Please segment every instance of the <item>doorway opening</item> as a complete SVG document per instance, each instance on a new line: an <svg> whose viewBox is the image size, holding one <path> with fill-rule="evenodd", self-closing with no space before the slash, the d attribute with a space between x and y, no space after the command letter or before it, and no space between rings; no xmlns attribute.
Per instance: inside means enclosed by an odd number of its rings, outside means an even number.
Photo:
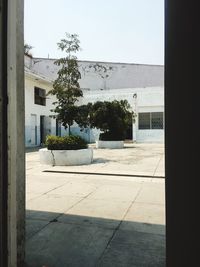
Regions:
<svg viewBox="0 0 200 267"><path fill-rule="evenodd" d="M56 136L61 136L61 122L60 121L56 119Z"/></svg>
<svg viewBox="0 0 200 267"><path fill-rule="evenodd" d="M151 264L153 266L163 266L165 259L165 195L164 146L164 130L158 126L145 128L139 128L139 116L135 116L135 123L130 123L125 135L130 142L124 142L124 149L98 149L95 144L98 139L99 131L82 131L74 123L70 131L75 135L80 135L91 142L88 147L93 149L93 161L91 165L61 166L48 166L40 165L39 154L29 153L26 160L31 167L27 169L27 222L27 242L26 261L30 264L56 266L109 266L129 266L134 266L135 262L140 266ZM127 100L136 115L143 112L162 112L164 108L164 66L157 64L148 64L135 62L133 58L124 59L124 63L117 63L117 57L111 61L103 57L96 60L79 60L81 76L80 87L85 96L80 99L80 104L99 101ZM35 87L45 88L47 94L52 88L52 81L59 69L54 63L55 59L48 56L34 58L34 53L32 58L34 69L41 75L42 79L37 79ZM41 112L40 119L40 135L42 144L48 134L60 136L66 134L59 121L54 118L50 120L47 114L51 115L52 104L55 100L49 95L45 104L37 109ZM79 15L75 21L80 21L81 13L87 14L85 1L72 15ZM96 17L92 19L93 12L100 16L101 5L90 13L90 26L99 21ZM115 29L115 25L106 25L106 29ZM106 22L110 22L111 15L107 14ZM55 152L50 151L55 163ZM154 125L160 124L156 116ZM42 12L42 23L44 19L44 13ZM37 9L37 17L40 22L39 15ZM75 29L79 31L81 24ZM131 11L130 19L134 16ZM49 9L52 3L48 2ZM29 74L34 70L30 68ZM86 21L83 17L82 24ZM127 11L123 5L123 11ZM62 9L59 16L62 17ZM119 19L115 24L119 25ZM114 55L120 55L119 51ZM27 34L31 31L29 27ZM121 31L122 35L126 31ZM111 36L115 36L112 31ZM91 29L88 25L86 28Z"/></svg>
<svg viewBox="0 0 200 267"><path fill-rule="evenodd" d="M40 145L43 145L45 143L44 128L44 117L42 114L40 117Z"/></svg>
<svg viewBox="0 0 200 267"><path fill-rule="evenodd" d="M36 146L37 144L37 115L33 114L31 114L31 144L32 146Z"/></svg>

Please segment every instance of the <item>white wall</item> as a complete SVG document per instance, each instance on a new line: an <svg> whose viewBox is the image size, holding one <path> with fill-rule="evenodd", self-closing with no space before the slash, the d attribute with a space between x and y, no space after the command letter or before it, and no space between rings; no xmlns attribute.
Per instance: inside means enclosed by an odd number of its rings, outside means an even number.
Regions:
<svg viewBox="0 0 200 267"><path fill-rule="evenodd" d="M46 106L38 105L34 104L34 87L36 86L46 90L47 93L50 89L47 84L44 83L40 81L40 82L33 79L29 78L26 77L25 82L25 124L26 142L26 146L32 146L31 133L31 114L36 115L37 123L37 145L40 145L40 117L41 115L48 116L50 115L50 111L52 102L47 97L46 102ZM52 118L52 126L54 126L55 122Z"/></svg>
<svg viewBox="0 0 200 267"><path fill-rule="evenodd" d="M164 112L164 87L149 87L147 88L131 88L115 89L103 91L97 90L90 92L84 92L84 97L80 100L80 104L85 104L89 102L93 103L96 101L103 101L108 100L106 101L121 100L126 99L129 103L137 115L135 125L133 125L134 130L133 135L134 140L138 142L164 142L164 130L155 129L153 130L138 130L138 112ZM91 138L93 142L97 137L98 139L99 132L92 130L93 137ZM137 94L136 102L134 102L133 95Z"/></svg>
<svg viewBox="0 0 200 267"><path fill-rule="evenodd" d="M118 63L114 63L79 61L79 66L82 77L80 81L80 85L83 91L84 97L80 99L79 104L84 104L91 102L109 100L107 101L127 99L135 113L141 112L164 111L164 66L145 65ZM49 116L51 113L53 99L51 95L47 99L46 106L34 105L34 85L47 90L50 90L52 85L49 81L53 81L57 75L58 68L54 63L54 59L30 58L25 58L25 65L27 72L25 84L26 118L26 146L30 145L30 122L31 114L37 114L37 128L38 135L37 142L38 146L40 142L40 115ZM164 142L164 130L138 130L138 117L136 117L136 122L133 126L133 137L139 142ZM98 139L99 131L86 129L82 133L77 125L72 126L72 132L83 136L84 138L93 142ZM56 122L52 118L52 125L51 134L56 134ZM62 135L65 135L67 132L62 126ZM133 94L138 94L134 103ZM104 69L100 69L102 65Z"/></svg>
<svg viewBox="0 0 200 267"><path fill-rule="evenodd" d="M32 68L33 62L33 58L30 56L25 55L24 58L24 63L25 67L30 68Z"/></svg>
<svg viewBox="0 0 200 267"><path fill-rule="evenodd" d="M37 80L36 81L34 77L28 77L26 74L25 81L25 139L26 145L27 147L32 146L31 141L31 114L36 115L37 119L37 144L39 147L40 143L40 116L48 116L53 114L50 110L54 107L51 103L55 101L55 96L47 96L46 101L46 106L38 105L34 103L34 88L35 86L46 90L46 94L51 88L50 84L46 83L46 82L41 80ZM56 120L52 118L51 119L51 132L48 133L51 134L55 135L56 133ZM63 128L62 130L62 134L65 134L66 132Z"/></svg>
<svg viewBox="0 0 200 267"><path fill-rule="evenodd" d="M143 112L164 112L164 88L148 88L148 90L138 91L137 94L138 101L137 106L137 114ZM164 141L164 129L150 129L140 130L138 126L138 116L136 119L136 131L135 133L137 142L156 142L163 143Z"/></svg>
<svg viewBox="0 0 200 267"><path fill-rule="evenodd" d="M135 88L164 86L164 66L156 65L128 64L130 63L117 63L101 62L79 61L79 69L81 73L81 77L80 84L81 88L88 90L112 89L129 88ZM51 80L55 80L59 67L54 64L55 59L51 59L33 58L32 71L44 76ZM97 64L105 67L106 72L100 70L97 66Z"/></svg>

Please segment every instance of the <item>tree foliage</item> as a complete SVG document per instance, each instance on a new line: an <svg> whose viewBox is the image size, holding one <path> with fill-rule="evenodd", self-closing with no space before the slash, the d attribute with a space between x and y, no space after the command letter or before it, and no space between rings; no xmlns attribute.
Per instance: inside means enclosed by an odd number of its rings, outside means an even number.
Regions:
<svg viewBox="0 0 200 267"><path fill-rule="evenodd" d="M84 139L79 136L73 136L73 135L61 137L60 136L56 136L50 135L52 136L47 136L46 141L47 148L50 150L73 150L84 149L88 147L87 143Z"/></svg>
<svg viewBox="0 0 200 267"><path fill-rule="evenodd" d="M90 103L80 106L76 105L79 98L83 96L83 94L79 84L79 80L81 77L77 60L76 54L80 49L80 42L77 34L70 34L66 33L66 38L61 40L58 44L58 48L62 51L66 53L66 57L60 58L54 62L59 68L57 77L53 84L53 89L48 93L56 96L56 102L54 102L55 108L51 110L55 114L51 117L57 118L65 128L69 128L69 135L70 133L70 128L75 121L81 129L88 127L93 128L97 128L104 132L101 136L102 139L111 140L123 140L125 136L125 133L128 127L132 122L134 115L127 100L115 101L110 102L108 101L98 101L94 104ZM108 71L99 66L96 67L105 73Z"/></svg>
<svg viewBox="0 0 200 267"><path fill-rule="evenodd" d="M61 58L55 61L54 64L60 67L58 71L58 75L56 79L53 84L53 89L48 93L54 95L55 95L57 100L52 104L56 105L55 109L50 110L56 114L52 116L58 119L62 124L65 128L69 127L69 135L70 133L70 127L74 122L77 116L78 109L75 105L79 98L83 96L82 90L80 89L79 80L81 77L78 66L77 58L74 54L80 50L80 42L77 34L72 34L66 33L66 38L61 40L57 45L60 50L66 53L66 57Z"/></svg>
<svg viewBox="0 0 200 267"><path fill-rule="evenodd" d="M77 115L76 122L79 126L81 129L82 131L85 127L86 128L90 127L92 123L91 120L92 116L91 116L93 104L89 102L88 104L79 106L77 111Z"/></svg>
<svg viewBox="0 0 200 267"><path fill-rule="evenodd" d="M127 100L123 100L119 101L115 100L111 102L107 101L98 101L92 105L89 114L90 112L90 126L93 128L97 128L104 132L100 135L100 139L103 140L124 140L126 131L128 127L132 121L134 117L134 113L131 109L130 105Z"/></svg>

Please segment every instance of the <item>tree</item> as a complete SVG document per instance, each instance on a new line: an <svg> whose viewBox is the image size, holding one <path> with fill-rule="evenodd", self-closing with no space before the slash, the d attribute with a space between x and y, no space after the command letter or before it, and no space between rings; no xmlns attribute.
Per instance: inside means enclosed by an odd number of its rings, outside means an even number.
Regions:
<svg viewBox="0 0 200 267"><path fill-rule="evenodd" d="M24 43L24 54L32 57L32 53L31 55L30 50L34 47L26 43Z"/></svg>
<svg viewBox="0 0 200 267"><path fill-rule="evenodd" d="M100 89L103 90L107 89L106 82L107 84L107 81L112 75L116 69L116 67L112 66L103 65L98 63L93 63L82 67L84 73L90 73L91 71L98 75L103 81L103 88Z"/></svg>
<svg viewBox="0 0 200 267"><path fill-rule="evenodd" d="M78 66L77 57L73 54L80 51L80 42L77 34L72 34L66 33L66 38L61 40L58 44L58 48L62 51L66 53L66 57L60 58L53 63L60 67L58 72L58 76L53 84L53 89L48 93L56 96L57 100L52 104L56 105L55 109L50 110L56 114L51 117L57 118L62 124L65 128L69 128L69 136L71 133L70 128L73 124L77 117L78 112L78 108L75 104L79 98L83 96L82 90L80 89L79 80L81 77Z"/></svg>
<svg viewBox="0 0 200 267"><path fill-rule="evenodd" d="M93 128L97 128L104 132L100 134L100 140L124 140L125 138L126 131L129 125L133 121L134 117L134 113L131 109L130 105L127 100L123 100L119 101L115 100L111 102L105 101L98 101L94 103L91 107L89 112L90 116L90 127Z"/></svg>
<svg viewBox="0 0 200 267"><path fill-rule="evenodd" d="M93 104L89 102L90 103L88 103L84 105L78 106L77 111L76 123L78 124L81 130L81 131L85 128L86 128L90 127L92 122L91 121L92 116L91 116Z"/></svg>

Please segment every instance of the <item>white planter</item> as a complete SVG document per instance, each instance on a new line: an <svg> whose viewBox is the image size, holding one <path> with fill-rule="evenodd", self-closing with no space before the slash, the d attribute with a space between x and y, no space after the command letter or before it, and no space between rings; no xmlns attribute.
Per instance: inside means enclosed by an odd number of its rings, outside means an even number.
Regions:
<svg viewBox="0 0 200 267"><path fill-rule="evenodd" d="M51 165L56 166L67 166L82 165L91 164L93 159L93 149L91 148L76 150L49 150L46 148L39 150L40 159L40 163L43 164Z"/></svg>
<svg viewBox="0 0 200 267"><path fill-rule="evenodd" d="M99 148L103 148L116 149L120 149L124 147L124 141L104 141L98 140L100 141L96 141L96 147Z"/></svg>

